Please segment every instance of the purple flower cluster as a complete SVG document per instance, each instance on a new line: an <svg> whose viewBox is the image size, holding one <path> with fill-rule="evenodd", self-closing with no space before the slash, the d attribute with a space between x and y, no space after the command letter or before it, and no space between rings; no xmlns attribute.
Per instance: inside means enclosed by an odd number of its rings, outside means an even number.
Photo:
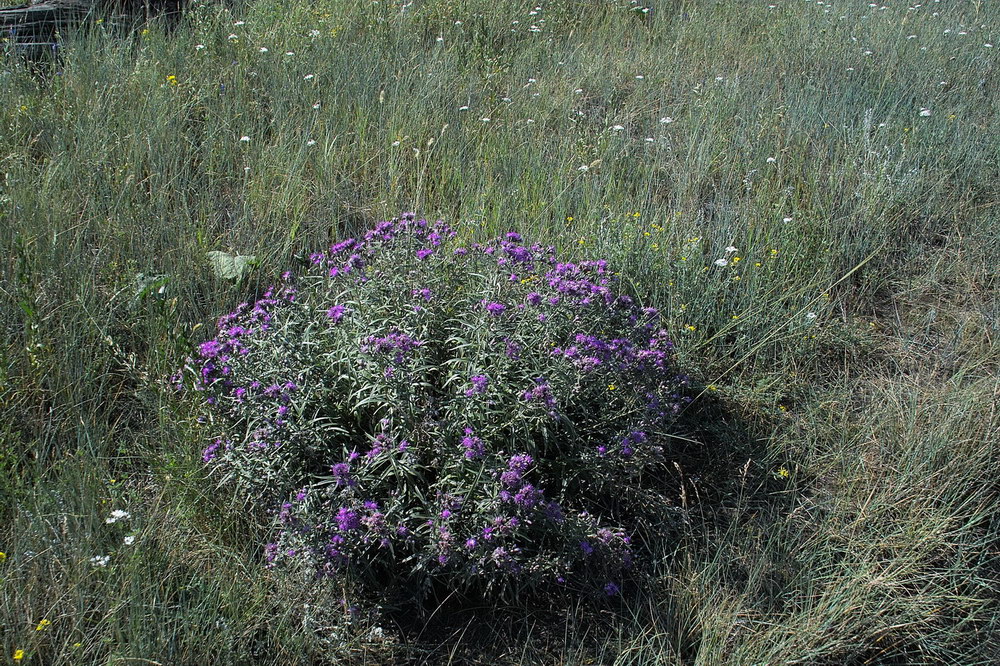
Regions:
<svg viewBox="0 0 1000 666"><path fill-rule="evenodd" d="M488 376L480 375L475 375L470 378L471 388L465 390L465 396L468 397L484 393L487 389L489 382Z"/></svg>
<svg viewBox="0 0 1000 666"><path fill-rule="evenodd" d="M458 248L448 245L456 233L442 223L429 223L408 214L312 254L306 274L267 291L261 299L220 318L216 336L200 345L188 366L214 429L202 459L248 482L252 497L278 494L289 499L269 508L279 534L264 550L269 564L293 558L317 565L319 573L346 577L365 568L370 579L408 585L417 576L439 577L455 585L483 585L509 589L553 582L616 596L634 557L626 533L638 533L656 520L657 481L672 420L688 401L687 380L673 368L674 350L657 310L636 305L604 261L560 262L552 248L525 242L519 232Z"/></svg>
<svg viewBox="0 0 1000 666"><path fill-rule="evenodd" d="M464 452L464 457L468 460L475 460L480 458L484 455L485 449L484 444L480 438L475 436L473 428L464 428L464 436L461 442Z"/></svg>
<svg viewBox="0 0 1000 666"><path fill-rule="evenodd" d="M539 377L535 379L535 385L521 394L522 400L531 403L539 403L544 405L549 411L550 415L555 415L556 399L551 387L544 378Z"/></svg>
<svg viewBox="0 0 1000 666"><path fill-rule="evenodd" d="M408 353L422 346L423 342L397 330L383 336L372 335L365 338L360 346L361 352L373 355L386 355L390 356L394 365L399 365L403 364Z"/></svg>

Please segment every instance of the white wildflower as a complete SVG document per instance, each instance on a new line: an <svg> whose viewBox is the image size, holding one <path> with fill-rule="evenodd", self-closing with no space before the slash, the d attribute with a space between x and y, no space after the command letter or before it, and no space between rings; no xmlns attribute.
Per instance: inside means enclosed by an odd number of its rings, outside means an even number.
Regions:
<svg viewBox="0 0 1000 666"><path fill-rule="evenodd" d="M114 523L120 520L124 520L130 518L130 514L126 511L118 509L112 511L110 515L106 518L105 522L108 524Z"/></svg>

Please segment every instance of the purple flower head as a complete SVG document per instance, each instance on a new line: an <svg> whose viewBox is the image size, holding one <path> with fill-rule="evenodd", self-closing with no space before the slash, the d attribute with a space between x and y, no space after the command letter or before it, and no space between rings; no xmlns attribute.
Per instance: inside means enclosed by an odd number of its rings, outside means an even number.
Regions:
<svg viewBox="0 0 1000 666"><path fill-rule="evenodd" d="M218 455L218 451L222 446L222 440L217 438L214 442L204 449L202 459L203 457L203 462L207 463L215 459Z"/></svg>
<svg viewBox="0 0 1000 666"><path fill-rule="evenodd" d="M593 547L588 541L584 540L579 542L579 546L581 550L585 556L590 556L594 551Z"/></svg>
<svg viewBox="0 0 1000 666"><path fill-rule="evenodd" d="M531 389L524 391L521 397L525 402L540 402L550 409L555 407L556 403L555 397L552 394L550 385L542 378L540 377L535 379L535 386Z"/></svg>
<svg viewBox="0 0 1000 666"><path fill-rule="evenodd" d="M431 301L433 297L432 291L428 288L424 287L426 288L412 290L411 295L414 297L420 297L427 301Z"/></svg>
<svg viewBox="0 0 1000 666"><path fill-rule="evenodd" d="M541 490L536 488L530 484L526 484L517 491L513 498L513 502L518 506L526 510L534 509L543 498L543 494Z"/></svg>
<svg viewBox="0 0 1000 666"><path fill-rule="evenodd" d="M531 292L525 297L528 303L533 306L537 306L541 304L542 300L542 296L537 292Z"/></svg>
<svg viewBox="0 0 1000 666"><path fill-rule="evenodd" d="M331 323L336 324L341 321L348 309L342 305L338 304L332 306L327 310L326 315L331 322Z"/></svg>
<svg viewBox="0 0 1000 666"><path fill-rule="evenodd" d="M474 395L481 394L486 391L489 381L488 377L481 375L475 375L470 378L470 380L472 387L466 390L465 393L466 397L470 397Z"/></svg>
<svg viewBox="0 0 1000 666"><path fill-rule="evenodd" d="M433 254L434 250L430 248L423 248L417 251L416 255L419 260L423 260L432 254Z"/></svg>
<svg viewBox="0 0 1000 666"><path fill-rule="evenodd" d="M352 487L356 485L357 481L353 479L350 473L351 470L350 463L346 462L335 463L331 468L331 474L332 472L337 487L345 486Z"/></svg>
<svg viewBox="0 0 1000 666"><path fill-rule="evenodd" d="M487 312L492 316L499 316L506 310L506 306L504 304L496 302L489 302L483 301L482 303Z"/></svg>
<svg viewBox="0 0 1000 666"><path fill-rule="evenodd" d="M511 457L508 463L507 470L501 474L501 482L508 487L512 487L520 483L524 475L533 462L533 458L527 454L518 454Z"/></svg>
<svg viewBox="0 0 1000 666"><path fill-rule="evenodd" d="M215 338L202 343L199 346L199 355L203 358L213 358L218 356L225 351L225 346Z"/></svg>
<svg viewBox="0 0 1000 666"><path fill-rule="evenodd" d="M362 525L360 519L357 513L347 507L341 507L338 511L336 518L338 529L342 532L347 532L358 528Z"/></svg>
<svg viewBox="0 0 1000 666"><path fill-rule="evenodd" d="M485 448L482 440L474 435L473 429L469 428L464 428L465 435L462 440L462 445L465 450L464 455L466 459L471 460L478 459L484 454Z"/></svg>
<svg viewBox="0 0 1000 666"><path fill-rule="evenodd" d="M505 343L505 350L504 352L507 357L511 359L516 360L520 358L520 354L523 349L521 345L516 342L512 341L508 338L504 338Z"/></svg>
<svg viewBox="0 0 1000 666"><path fill-rule="evenodd" d="M605 594L609 596L617 596L620 592L620 587L613 582L608 582L604 587Z"/></svg>
<svg viewBox="0 0 1000 666"><path fill-rule="evenodd" d="M383 337L369 336L363 340L360 349L363 353L376 354L391 354L393 363L398 365L403 363L406 354L425 344L400 331L395 331Z"/></svg>
<svg viewBox="0 0 1000 666"><path fill-rule="evenodd" d="M646 442L648 438L646 433L642 431L632 431L623 439L621 444L622 450L622 455L626 457L633 455L634 451L634 446Z"/></svg>

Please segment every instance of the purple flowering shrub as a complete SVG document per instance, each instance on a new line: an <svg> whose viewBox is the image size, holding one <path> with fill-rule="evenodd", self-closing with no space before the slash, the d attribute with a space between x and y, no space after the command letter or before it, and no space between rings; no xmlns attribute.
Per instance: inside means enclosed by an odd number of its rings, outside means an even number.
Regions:
<svg viewBox="0 0 1000 666"><path fill-rule="evenodd" d="M220 319L216 337L202 344L187 366L205 410L200 419L215 431L202 457L220 481L240 490L257 509L275 511L274 539L263 548L270 565L302 565L322 576L341 577L390 594L418 593L433 584L511 594L550 587L612 595L640 562L642 544L653 538L674 511L667 482L675 417L686 403L687 380L673 366L672 347L655 310L637 305L603 261L559 262L552 248L527 244L517 232L484 244L459 245L450 227L406 215L312 255L309 269Z"/></svg>

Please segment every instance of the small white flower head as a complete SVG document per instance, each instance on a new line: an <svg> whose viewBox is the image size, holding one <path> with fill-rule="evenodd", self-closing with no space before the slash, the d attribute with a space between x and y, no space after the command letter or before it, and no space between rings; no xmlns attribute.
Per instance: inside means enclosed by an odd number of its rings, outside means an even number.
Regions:
<svg viewBox="0 0 1000 666"><path fill-rule="evenodd" d="M715 79L716 82L720 82L724 81L724 77L720 76L715 77Z"/></svg>
<svg viewBox="0 0 1000 666"><path fill-rule="evenodd" d="M286 53L285 51L285 56L286 56L290 57L295 55L296 54L292 51L287 51Z"/></svg>
<svg viewBox="0 0 1000 666"><path fill-rule="evenodd" d="M784 217L783 220L783 222L788 223L792 221L794 219L791 217Z"/></svg>
<svg viewBox="0 0 1000 666"><path fill-rule="evenodd" d="M308 32L310 37L315 38L320 36L320 31L317 29L313 29Z"/></svg>
<svg viewBox="0 0 1000 666"><path fill-rule="evenodd" d="M305 81L309 81L313 79L314 79L315 75L313 74L308 74L303 77Z"/></svg>
<svg viewBox="0 0 1000 666"><path fill-rule="evenodd" d="M674 122L674 119L668 116L666 117L662 117L659 119L659 123L662 124L669 124Z"/></svg>
<svg viewBox="0 0 1000 666"><path fill-rule="evenodd" d="M578 169L578 171L582 172L586 172L589 171L589 166L587 165L581 165Z"/></svg>
<svg viewBox="0 0 1000 666"><path fill-rule="evenodd" d="M307 147L308 146L315 146L317 142L313 139L311 139L306 142Z"/></svg>
<svg viewBox="0 0 1000 666"><path fill-rule="evenodd" d="M739 249L734 246L729 246L724 249L728 253L734 253L738 251L738 250Z"/></svg>
<svg viewBox="0 0 1000 666"><path fill-rule="evenodd" d="M636 75L636 80L644 80L644 75Z"/></svg>
<svg viewBox="0 0 1000 666"><path fill-rule="evenodd" d="M502 102L507 103L511 103L512 101L512 99L508 97L503 97L501 100Z"/></svg>
<svg viewBox="0 0 1000 666"><path fill-rule="evenodd" d="M262 53L266 53L270 50L266 47L260 47L258 51Z"/></svg>
<svg viewBox="0 0 1000 666"><path fill-rule="evenodd" d="M105 521L108 525L116 522L120 520L128 519L131 515L126 511L118 509L112 511Z"/></svg>
<svg viewBox="0 0 1000 666"><path fill-rule="evenodd" d="M481 120L482 122L487 123L491 121L491 118L489 117L482 117Z"/></svg>
<svg viewBox="0 0 1000 666"><path fill-rule="evenodd" d="M805 318L812 320L812 319L816 319L818 317L817 313L813 312L808 312L805 316L807 317Z"/></svg>
<svg viewBox="0 0 1000 666"><path fill-rule="evenodd" d="M230 34L228 37L229 40L238 40L238 35L234 34Z"/></svg>
<svg viewBox="0 0 1000 666"><path fill-rule="evenodd" d="M471 108L467 105L462 105L464 106L460 106L458 110L461 112L462 111L467 111Z"/></svg>
<svg viewBox="0 0 1000 666"><path fill-rule="evenodd" d="M993 44L991 43L985 43L984 46L984 48L993 48Z"/></svg>
<svg viewBox="0 0 1000 666"><path fill-rule="evenodd" d="M771 156L765 159L767 163L772 163L776 162L776 158L772 156Z"/></svg>
<svg viewBox="0 0 1000 666"><path fill-rule="evenodd" d="M720 258L720 259L715 260L714 264L717 266L723 267L728 265L728 260L724 258Z"/></svg>
<svg viewBox="0 0 1000 666"><path fill-rule="evenodd" d="M528 84L531 84L536 83L536 79L534 78L529 78L527 81Z"/></svg>
<svg viewBox="0 0 1000 666"><path fill-rule="evenodd" d="M398 147L400 145L400 141L398 140L394 141L393 141L391 145L394 147Z"/></svg>
<svg viewBox="0 0 1000 666"><path fill-rule="evenodd" d="M440 43L444 41L444 40L443 36L439 36L436 38L436 42Z"/></svg>
<svg viewBox="0 0 1000 666"><path fill-rule="evenodd" d="M656 140L652 137L646 137L644 140L645 142L650 143L654 142Z"/></svg>
<svg viewBox="0 0 1000 666"><path fill-rule="evenodd" d="M321 106L320 102L317 102L313 104L312 108L315 110L317 110L321 108Z"/></svg>
<svg viewBox="0 0 1000 666"><path fill-rule="evenodd" d="M581 94L583 93L583 89L581 88L577 88L579 89L575 89L574 92L576 94Z"/></svg>
<svg viewBox="0 0 1000 666"><path fill-rule="evenodd" d="M611 127L612 130L618 132L625 130L624 126L620 125L615 125Z"/></svg>
<svg viewBox="0 0 1000 666"><path fill-rule="evenodd" d="M927 108L921 108L919 114L920 116L925 117L931 116L932 114L931 110Z"/></svg>
<svg viewBox="0 0 1000 666"><path fill-rule="evenodd" d="M106 555L96 555L89 560L93 566L102 567L106 567L110 560L110 556Z"/></svg>
<svg viewBox="0 0 1000 666"><path fill-rule="evenodd" d="M239 20L233 23L234 26L241 26L245 24L245 22L241 20Z"/></svg>
<svg viewBox="0 0 1000 666"><path fill-rule="evenodd" d="M134 535L132 535L124 537L123 541L124 545L132 545L134 542L136 538Z"/></svg>
<svg viewBox="0 0 1000 666"><path fill-rule="evenodd" d="M250 141L250 137L245 135L240 138L240 142L245 143L249 143Z"/></svg>
<svg viewBox="0 0 1000 666"><path fill-rule="evenodd" d="M194 46L195 50L202 50L206 48L204 44L198 44Z"/></svg>

